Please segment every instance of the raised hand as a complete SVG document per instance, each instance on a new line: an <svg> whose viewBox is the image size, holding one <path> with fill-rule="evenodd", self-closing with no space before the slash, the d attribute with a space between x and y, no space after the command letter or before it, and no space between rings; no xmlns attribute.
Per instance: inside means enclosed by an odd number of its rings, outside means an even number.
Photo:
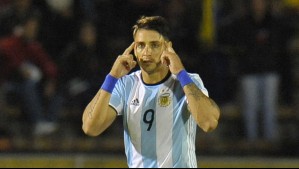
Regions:
<svg viewBox="0 0 299 169"><path fill-rule="evenodd" d="M176 75L182 70L184 69L184 67L181 61L181 60L174 50L171 42L165 42L165 51L162 53L161 57L161 61L164 65L168 66L171 72L172 73Z"/></svg>
<svg viewBox="0 0 299 169"><path fill-rule="evenodd" d="M136 65L137 64L135 60L134 62L134 58L132 54L130 53L133 51L135 44L135 42L133 42L124 52L122 55L119 55L114 64L110 72L110 76L111 75L116 78L120 78L128 74Z"/></svg>

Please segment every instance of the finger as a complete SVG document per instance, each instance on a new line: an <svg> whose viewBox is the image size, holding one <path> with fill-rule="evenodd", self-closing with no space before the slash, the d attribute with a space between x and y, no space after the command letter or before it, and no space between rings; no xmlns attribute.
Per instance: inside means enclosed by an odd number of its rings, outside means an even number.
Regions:
<svg viewBox="0 0 299 169"><path fill-rule="evenodd" d="M132 68L136 67L137 63L136 61L132 61L131 64L131 68L129 69L134 69Z"/></svg>
<svg viewBox="0 0 299 169"><path fill-rule="evenodd" d="M132 67L136 67L134 65L135 60L134 62L133 55L129 54L131 55L122 55L123 57L121 59L123 64L127 70L131 70Z"/></svg>
<svg viewBox="0 0 299 169"><path fill-rule="evenodd" d="M172 46L172 42L169 42L167 46L167 51L170 52L175 53L175 52Z"/></svg>
<svg viewBox="0 0 299 169"><path fill-rule="evenodd" d="M128 71L132 70L137 64L137 62L135 61L129 61L124 64L126 65L124 65L127 70Z"/></svg>
<svg viewBox="0 0 299 169"><path fill-rule="evenodd" d="M161 63L164 64L165 64L165 55L162 54L161 57Z"/></svg>
<svg viewBox="0 0 299 169"><path fill-rule="evenodd" d="M167 56L166 54L165 56L165 52L164 52L161 57L161 63L167 66L171 65L170 64L170 61L168 57Z"/></svg>
<svg viewBox="0 0 299 169"><path fill-rule="evenodd" d="M134 48L135 42L134 42L124 51L123 55L128 55L132 52Z"/></svg>
<svg viewBox="0 0 299 169"><path fill-rule="evenodd" d="M166 51L162 52L160 59L162 64L165 64L165 59L166 57L165 52ZM166 45L166 44L165 43L165 45ZM167 46L166 47L167 49Z"/></svg>

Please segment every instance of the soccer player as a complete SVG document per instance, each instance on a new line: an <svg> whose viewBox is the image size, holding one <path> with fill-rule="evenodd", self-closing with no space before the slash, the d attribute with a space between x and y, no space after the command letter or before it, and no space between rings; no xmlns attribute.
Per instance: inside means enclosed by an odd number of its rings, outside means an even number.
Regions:
<svg viewBox="0 0 299 169"><path fill-rule="evenodd" d="M99 91L85 109L83 115L83 129L86 134L92 136L97 136L110 126L118 115L122 115L124 123L124 134L125 150L129 168L176 167L197 167L197 162L195 148L196 129L197 125L205 132L209 132L213 130L217 127L220 114L220 110L214 101L208 97L208 92L198 74L191 74L186 71L179 57L172 47L172 43L169 39L168 33L169 29L166 21L163 17L157 16L150 17L141 17L133 28L133 34L134 42L125 50L123 54L118 56L110 72L107 76ZM138 63L140 70L127 75ZM137 62L135 61L131 52L135 54Z"/></svg>

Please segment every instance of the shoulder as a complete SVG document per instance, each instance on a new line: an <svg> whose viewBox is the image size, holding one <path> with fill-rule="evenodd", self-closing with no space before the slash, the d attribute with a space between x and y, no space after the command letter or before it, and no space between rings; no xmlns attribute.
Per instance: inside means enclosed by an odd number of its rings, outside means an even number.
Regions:
<svg viewBox="0 0 299 169"><path fill-rule="evenodd" d="M136 71L131 73L127 75L126 75L119 79L119 83L127 86L129 85L133 85L134 83L138 83L141 79L141 71Z"/></svg>
<svg viewBox="0 0 299 169"><path fill-rule="evenodd" d="M192 80L196 80L197 81L202 82L201 77L200 78L199 74L195 73L188 73L188 74Z"/></svg>
<svg viewBox="0 0 299 169"><path fill-rule="evenodd" d="M139 70L137 71L135 71L129 74L122 77L121 80L133 80L140 79L141 75L141 71Z"/></svg>
<svg viewBox="0 0 299 169"><path fill-rule="evenodd" d="M203 84L203 82L199 74L195 73L189 73L190 78L194 81L200 84Z"/></svg>
<svg viewBox="0 0 299 169"><path fill-rule="evenodd" d="M2 46L8 47L12 46L15 46L16 44L20 44L21 41L20 38L12 36L13 37L5 37L0 40L1 47Z"/></svg>
<svg viewBox="0 0 299 169"><path fill-rule="evenodd" d="M195 73L188 73L191 78L200 78L199 74Z"/></svg>
<svg viewBox="0 0 299 169"><path fill-rule="evenodd" d="M0 47L1 51L5 52L9 52L7 53L5 54L10 54L15 55L22 50L23 50L24 46L24 44L20 37L10 36L12 37L4 37L4 38L0 40Z"/></svg>
<svg viewBox="0 0 299 169"><path fill-rule="evenodd" d="M207 96L209 96L209 93L204 84L200 76L198 75L200 74L190 73L189 74L190 77L199 88L200 89L201 89L203 93Z"/></svg>
<svg viewBox="0 0 299 169"><path fill-rule="evenodd" d="M199 74L195 73L188 73L189 76L197 85L202 86L203 86L203 82ZM175 75L172 77L176 80L178 80L176 75Z"/></svg>

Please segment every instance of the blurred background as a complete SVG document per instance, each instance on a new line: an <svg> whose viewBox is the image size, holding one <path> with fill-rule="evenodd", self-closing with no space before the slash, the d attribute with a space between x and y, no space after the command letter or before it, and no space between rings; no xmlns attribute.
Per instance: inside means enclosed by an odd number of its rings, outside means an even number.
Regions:
<svg viewBox="0 0 299 169"><path fill-rule="evenodd" d="M0 160L3 167L17 166L90 167L126 167L124 152L122 120L120 116L113 125L99 137L87 137L81 130L81 117L84 109L100 87L115 59L132 41L132 27L140 16L162 15L167 19L171 27L171 39L176 50L188 71L199 73L211 97L217 102L221 109L221 116L218 128L212 133L205 134L198 129L196 150L202 167L222 166L243 167L250 164L254 167L263 162L260 166L277 167L298 167L299 147L299 65L299 0L144 0L0 0ZM242 156L250 161L241 161Z"/></svg>

